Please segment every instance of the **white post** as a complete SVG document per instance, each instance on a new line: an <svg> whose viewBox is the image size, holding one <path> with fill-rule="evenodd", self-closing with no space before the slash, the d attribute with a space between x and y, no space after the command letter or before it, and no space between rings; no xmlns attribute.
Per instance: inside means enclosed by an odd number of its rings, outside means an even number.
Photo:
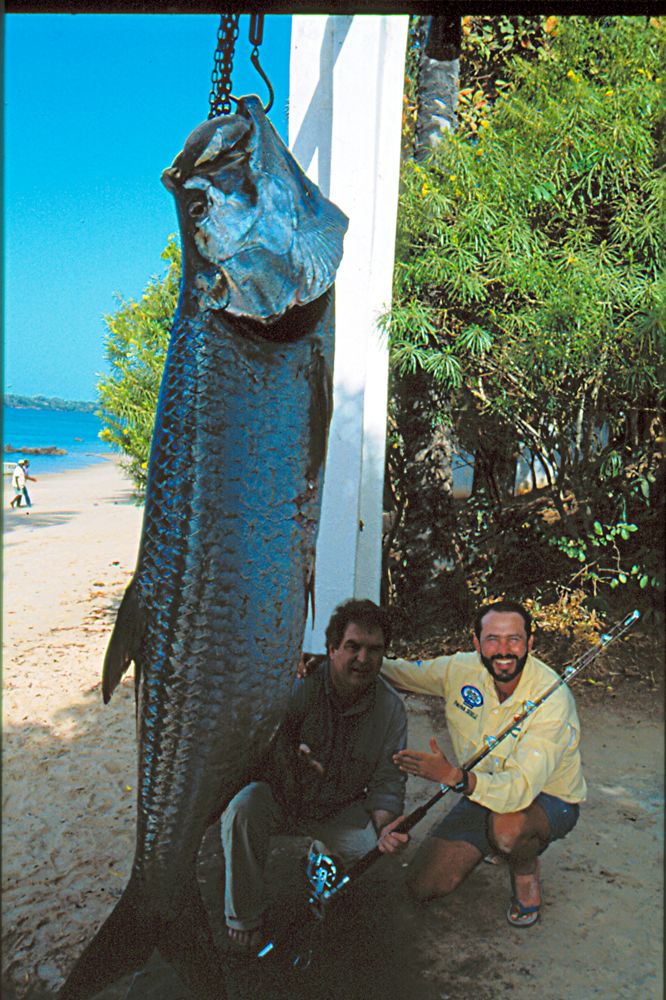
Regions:
<svg viewBox="0 0 666 1000"><path fill-rule="evenodd" d="M292 152L308 175L351 219L336 284L336 349L334 383L334 412L330 433L316 569L316 622L306 631L305 648L318 652L324 650L324 630L334 606L353 595L378 601L380 589L382 509L387 392L388 350L377 324L378 315L390 305L398 193L404 69L408 19L407 15L305 15L292 18L289 114L289 139Z"/></svg>

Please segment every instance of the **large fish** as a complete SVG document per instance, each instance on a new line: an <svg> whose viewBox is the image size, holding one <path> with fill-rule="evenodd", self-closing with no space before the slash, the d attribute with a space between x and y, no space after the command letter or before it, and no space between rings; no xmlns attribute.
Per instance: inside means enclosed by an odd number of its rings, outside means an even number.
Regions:
<svg viewBox="0 0 666 1000"><path fill-rule="evenodd" d="M150 460L142 539L135 575L123 599L104 664L103 693L106 702L132 660L136 670L139 753L137 847L130 880L118 904L80 958L60 991L61 1000L86 1000L127 972L142 966L155 947L173 965L195 998L224 998L223 973L194 871L203 834L263 755L281 719L301 647L313 572L331 399L331 377L334 331L333 284L348 219L307 179L266 118L256 97L240 99L234 114L207 121L195 129L162 179L177 201L183 249L183 277L160 394Z"/></svg>

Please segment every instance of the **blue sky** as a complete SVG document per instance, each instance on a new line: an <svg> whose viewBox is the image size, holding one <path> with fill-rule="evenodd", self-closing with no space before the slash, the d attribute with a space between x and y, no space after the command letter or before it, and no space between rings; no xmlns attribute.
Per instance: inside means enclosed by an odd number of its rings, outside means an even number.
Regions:
<svg viewBox="0 0 666 1000"><path fill-rule="evenodd" d="M104 369L104 316L116 310L117 296L138 298L151 277L164 271L160 254L170 233L178 232L174 202L160 180L161 171L172 162L190 131L208 116L208 100L219 17L211 15L8 14L5 19L4 264L4 388L8 393L94 400L97 377ZM276 91L270 119L286 140L290 16L266 16L260 59ZM248 16L242 16L234 61L233 94L257 93L265 100L265 86L249 62Z"/></svg>

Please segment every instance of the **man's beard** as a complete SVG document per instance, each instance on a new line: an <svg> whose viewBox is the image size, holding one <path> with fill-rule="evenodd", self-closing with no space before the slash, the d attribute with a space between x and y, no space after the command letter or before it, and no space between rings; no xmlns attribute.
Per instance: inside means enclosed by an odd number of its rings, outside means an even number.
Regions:
<svg viewBox="0 0 666 1000"><path fill-rule="evenodd" d="M527 650L523 657L517 657L513 655L507 656L496 656L489 658L480 654L481 661L493 678L500 683L506 683L515 679L522 671L526 663L528 655L529 655ZM511 659L515 661L516 665L515 669L509 674L497 674L493 667L493 660L506 660Z"/></svg>

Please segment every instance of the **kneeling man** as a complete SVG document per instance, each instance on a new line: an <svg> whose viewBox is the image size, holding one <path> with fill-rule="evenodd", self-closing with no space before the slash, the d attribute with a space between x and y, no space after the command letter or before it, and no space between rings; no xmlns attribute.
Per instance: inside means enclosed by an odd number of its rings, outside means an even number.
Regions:
<svg viewBox="0 0 666 1000"><path fill-rule="evenodd" d="M406 749L393 758L402 771L450 786L463 796L431 833L413 859L408 878L413 893L420 901L449 894L483 858L499 854L508 862L513 893L506 917L513 927L531 927L538 918L541 901L538 857L553 840L566 836L578 821L579 804L587 797L579 750L580 726L571 690L564 684L471 772L449 761L432 738L429 753ZM482 607L476 617L473 642L476 652L460 653L427 661L384 660L382 673L398 687L409 691L444 696L448 728L457 760L463 763L484 746L485 738L495 736L524 711L524 702L537 700L559 676L532 654L532 620L526 609L516 602L502 601Z"/></svg>
<svg viewBox="0 0 666 1000"><path fill-rule="evenodd" d="M282 833L305 834L324 841L329 850L348 863L376 846L384 853L394 853L406 845L409 835L393 831L402 818L405 779L392 760L406 745L406 713L401 699L379 675L386 645L390 642L390 623L385 611L368 600L349 600L335 609L326 631L327 656L305 677L296 679L287 712L261 776L239 792L223 813L221 826L225 865L225 916L231 942L245 951L258 948L263 941L262 920L265 908L264 872L271 836Z"/></svg>

